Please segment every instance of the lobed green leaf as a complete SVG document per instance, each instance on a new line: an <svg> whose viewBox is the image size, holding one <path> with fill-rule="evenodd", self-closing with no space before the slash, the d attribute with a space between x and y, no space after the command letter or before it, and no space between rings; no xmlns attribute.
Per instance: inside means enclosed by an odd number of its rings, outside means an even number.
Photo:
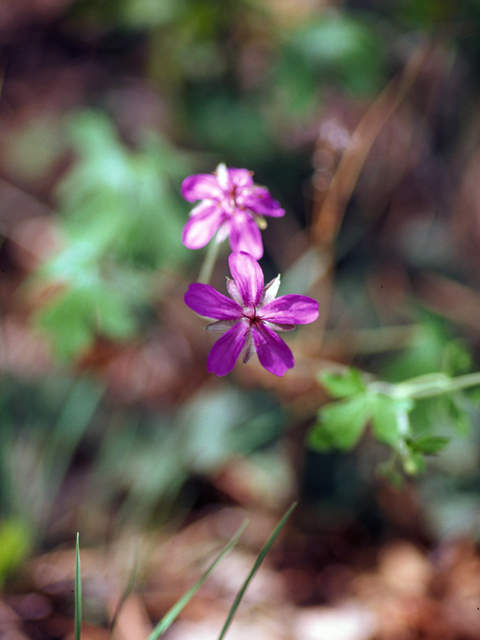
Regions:
<svg viewBox="0 0 480 640"><path fill-rule="evenodd" d="M375 436L379 441L393 446L405 433L402 433L403 425L401 421L403 415L409 412L413 406L412 400L399 400L388 396L384 394L377 394L372 403L372 429Z"/></svg>
<svg viewBox="0 0 480 640"><path fill-rule="evenodd" d="M333 447L344 450L351 449L359 440L371 414L371 401L369 396L365 394L360 394L343 401L328 404L321 409L318 415L319 420L310 433L308 443L314 449L324 451Z"/></svg>
<svg viewBox="0 0 480 640"><path fill-rule="evenodd" d="M366 386L361 374L357 369L350 368L342 374L338 374L327 372L321 372L319 375L319 380L326 388L331 396L335 398L345 398L365 391Z"/></svg>

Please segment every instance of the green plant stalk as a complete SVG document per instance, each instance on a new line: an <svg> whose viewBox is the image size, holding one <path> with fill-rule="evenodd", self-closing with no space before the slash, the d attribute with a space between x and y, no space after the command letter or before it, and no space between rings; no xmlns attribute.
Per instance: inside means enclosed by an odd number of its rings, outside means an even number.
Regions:
<svg viewBox="0 0 480 640"><path fill-rule="evenodd" d="M389 385L391 391L386 394L393 395L397 398L427 398L453 392L475 386L480 385L480 372L477 372L452 378L440 373L431 374L408 380L397 385Z"/></svg>
<svg viewBox="0 0 480 640"><path fill-rule="evenodd" d="M246 527L249 521L244 521L240 527L223 550L212 563L207 570L190 590L169 610L156 626L146 640L157 640L160 636L164 634L179 614L210 575L216 566L231 549L235 546Z"/></svg>
<svg viewBox="0 0 480 640"><path fill-rule="evenodd" d="M81 640L82 611L82 601L81 578L80 562L79 543L79 534L77 531L76 546L76 557L75 580L75 640Z"/></svg>
<svg viewBox="0 0 480 640"><path fill-rule="evenodd" d="M218 640L222 640L224 637L229 627L247 588L250 582L259 568L263 561L279 534L297 504L295 501L287 511L261 550L251 570L237 595L229 612L228 616L219 636Z"/></svg>
<svg viewBox="0 0 480 640"><path fill-rule="evenodd" d="M198 281L199 283L208 284L210 281L212 274L218 255L220 244L216 241L215 237L210 243L208 247L206 255L199 274Z"/></svg>

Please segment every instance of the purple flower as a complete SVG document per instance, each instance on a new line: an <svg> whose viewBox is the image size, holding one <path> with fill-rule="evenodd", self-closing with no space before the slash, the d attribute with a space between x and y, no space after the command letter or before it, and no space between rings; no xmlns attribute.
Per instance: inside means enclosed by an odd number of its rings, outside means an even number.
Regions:
<svg viewBox="0 0 480 640"><path fill-rule="evenodd" d="M231 248L235 252L246 251L258 260L263 254L263 246L259 227L265 228L264 216L282 217L285 212L277 201L272 198L266 188L253 184L252 173L245 169L228 168L221 163L213 174L198 174L187 177L182 184L182 195L189 202L202 201L192 210L190 218L183 230L182 241L188 249L197 249L206 245L218 230L216 242L222 242L229 235Z"/></svg>
<svg viewBox="0 0 480 640"><path fill-rule="evenodd" d="M231 298L219 293L210 285L198 283L191 284L185 295L185 304L202 316L218 320L205 328L211 331L227 331L214 345L207 360L207 370L220 376L228 374L233 368L243 349L242 363L246 363L255 351L262 366L268 371L281 377L286 371L294 366L294 360L291 350L274 331L289 331L295 329L295 324L307 324L317 319L319 314L317 301L309 297L300 295L285 295L275 299L280 283L280 275L265 286L263 273L258 263L250 254L242 252L229 255L229 264L233 280L227 278L227 288Z"/></svg>

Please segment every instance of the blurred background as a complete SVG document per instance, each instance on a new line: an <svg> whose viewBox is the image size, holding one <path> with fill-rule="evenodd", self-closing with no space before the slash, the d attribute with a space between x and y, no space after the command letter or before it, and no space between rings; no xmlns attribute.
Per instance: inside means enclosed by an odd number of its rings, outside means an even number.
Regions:
<svg viewBox="0 0 480 640"><path fill-rule="evenodd" d="M0 632L1 638L73 638L74 538L80 531L84 584L84 639L113 637L140 640L198 577L246 516L251 520L243 539L169 631L170 639L216 638L235 594L265 540L294 498L299 505L250 589L229 635L233 640L249 633L266 640L387 640L480 638L480 558L476 545L480 529L480 438L473 398L421 403L411 421L419 434L433 426L453 440L417 477L388 479L378 470L390 453L367 432L353 451L315 451L305 444L306 435L329 396L318 380L320 372L352 365L390 382L439 371L459 374L477 370L480 335L480 6L479 0L18 0L0 5ZM191 207L180 196L180 184L188 174L213 171L219 163L248 168L286 209L285 218L271 220L263 235L265 280L282 273L281 293L305 293L320 301L320 320L287 336L297 364L284 378L274 378L253 360L223 379L207 373L206 359L214 339L182 301L189 283L195 281L206 251L186 251L179 238ZM224 292L228 250L224 246L211 283Z"/></svg>

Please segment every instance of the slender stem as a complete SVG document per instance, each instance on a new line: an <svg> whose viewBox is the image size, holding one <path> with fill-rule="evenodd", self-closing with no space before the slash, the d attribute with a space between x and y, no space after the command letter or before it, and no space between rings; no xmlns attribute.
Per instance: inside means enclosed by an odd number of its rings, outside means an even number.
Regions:
<svg viewBox="0 0 480 640"><path fill-rule="evenodd" d="M396 386L397 391L395 395L403 397L416 398L422 398L431 397L452 392L474 386L480 385L480 372L477 372L453 378L440 374L432 374L432 376L425 376L402 383Z"/></svg>
<svg viewBox="0 0 480 640"><path fill-rule="evenodd" d="M202 266L199 274L198 281L199 283L208 284L211 278L212 273L218 254L220 244L214 238L209 246Z"/></svg>

